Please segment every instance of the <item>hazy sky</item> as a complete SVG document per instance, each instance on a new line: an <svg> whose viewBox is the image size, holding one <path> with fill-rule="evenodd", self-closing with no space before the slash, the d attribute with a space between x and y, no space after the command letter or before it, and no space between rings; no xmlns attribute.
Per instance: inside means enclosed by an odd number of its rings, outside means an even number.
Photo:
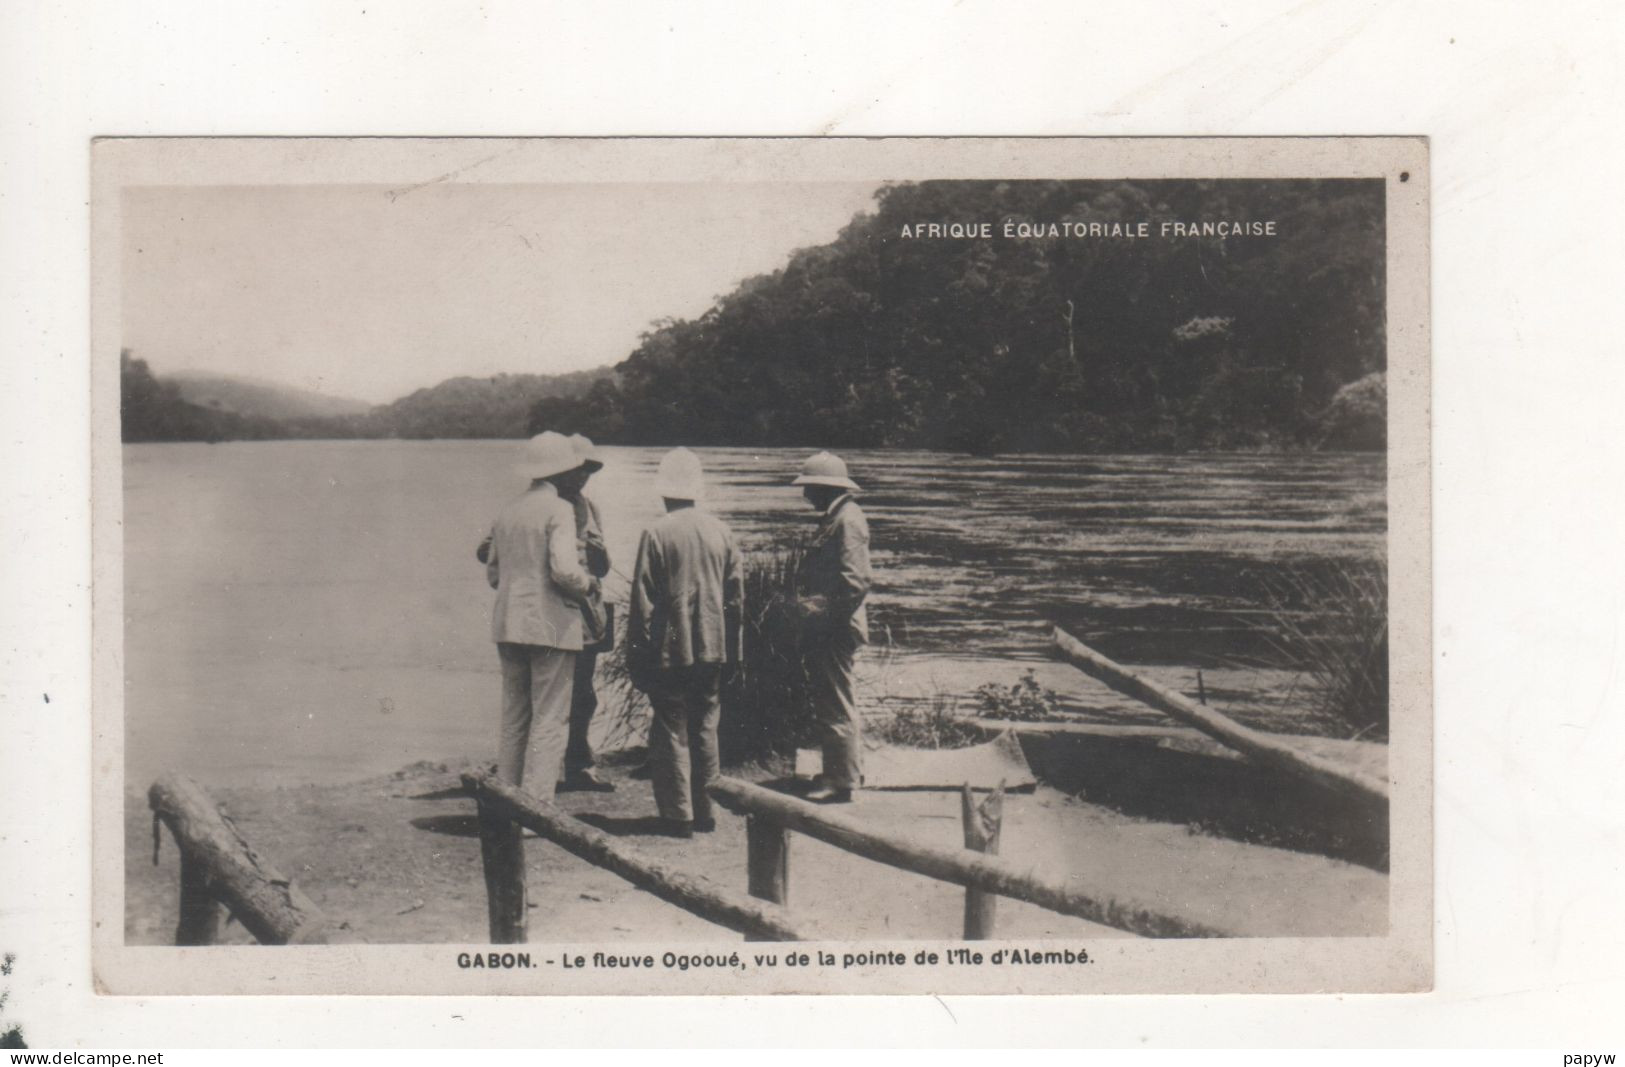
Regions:
<svg viewBox="0 0 1625 1067"><path fill-rule="evenodd" d="M855 214L871 207L874 183L707 184L431 185L404 192L377 186L135 188L124 193L123 343L160 373L193 370L252 376L374 402L387 401L455 375L562 372L619 362L636 346L638 334L660 317L695 317L744 278L781 267L793 249L830 241Z"/></svg>

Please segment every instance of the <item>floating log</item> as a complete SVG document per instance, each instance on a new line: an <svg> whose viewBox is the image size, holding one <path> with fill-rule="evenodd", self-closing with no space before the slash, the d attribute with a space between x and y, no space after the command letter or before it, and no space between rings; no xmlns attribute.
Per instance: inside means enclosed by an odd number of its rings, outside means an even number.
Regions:
<svg viewBox="0 0 1625 1067"><path fill-rule="evenodd" d="M965 848L990 855L998 855L1002 825L1002 811L1005 792L1004 783L1000 782L998 787L978 805L969 783L964 784L961 797ZM997 896L975 888L967 888L965 892L964 915L964 940L984 940L992 938L995 926Z"/></svg>
<svg viewBox="0 0 1625 1067"><path fill-rule="evenodd" d="M721 776L707 787L712 797L732 812L771 819L786 827L865 858L920 875L1031 903L1049 910L1150 937L1224 937L1229 931L1103 892L1088 892L1047 881L1002 859L962 850L949 850L876 833L854 819L801 800L736 779Z"/></svg>
<svg viewBox="0 0 1625 1067"><path fill-rule="evenodd" d="M1054 629L1054 644L1066 660L1094 679L1199 730L1260 764L1275 768L1352 799L1373 811L1380 808L1385 818L1388 802L1386 783L1371 776L1299 750L1278 736L1251 729L1208 707L1196 703L1134 673L1083 644L1062 629Z"/></svg>
<svg viewBox="0 0 1625 1067"><path fill-rule="evenodd" d="M177 930L177 944L202 944L214 937L218 916L204 903L209 900L219 901L261 944L324 943L328 940L328 925L318 909L292 882L259 856L199 784L179 774L166 774L149 788L149 806L171 831L182 857L181 921Z"/></svg>
<svg viewBox="0 0 1625 1067"><path fill-rule="evenodd" d="M795 924L783 907L726 889L705 878L675 870L618 843L609 835L493 776L464 774L461 781L481 804L490 806L495 816L507 817L576 856L616 874L637 887L706 920L757 940L788 941L820 939L803 924Z"/></svg>

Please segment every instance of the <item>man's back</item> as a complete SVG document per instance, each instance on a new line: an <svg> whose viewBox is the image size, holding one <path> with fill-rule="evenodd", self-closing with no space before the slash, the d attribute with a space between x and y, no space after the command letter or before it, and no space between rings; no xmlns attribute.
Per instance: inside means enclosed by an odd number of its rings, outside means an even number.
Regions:
<svg viewBox="0 0 1625 1067"><path fill-rule="evenodd" d="M580 566L573 508L548 484L531 489L506 506L494 524L489 567L496 580L497 597L493 612L493 640L574 650L582 648L582 625L578 599L585 594L589 578Z"/></svg>
<svg viewBox="0 0 1625 1067"><path fill-rule="evenodd" d="M644 666L664 668L702 663L721 663L729 660L730 633L737 630L742 615L743 583L738 552L730 529L716 516L689 506L668 513L644 532L633 586L629 638L630 654L645 659Z"/></svg>

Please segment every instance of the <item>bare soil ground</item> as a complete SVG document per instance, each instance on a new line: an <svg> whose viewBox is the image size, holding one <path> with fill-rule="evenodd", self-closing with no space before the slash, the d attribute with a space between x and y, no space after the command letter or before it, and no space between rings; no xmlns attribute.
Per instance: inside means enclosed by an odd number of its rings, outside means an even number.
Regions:
<svg viewBox="0 0 1625 1067"><path fill-rule="evenodd" d="M486 939L485 898L472 800L447 794L460 766L420 763L391 775L348 784L212 790L255 849L297 883L350 940L371 943L480 943ZM1194 834L1182 826L1131 819L1043 788L1006 799L1003 856L1057 877L1075 876L1250 936L1377 935L1387 924L1387 878L1379 872L1327 858ZM790 907L821 928L852 938L942 939L959 937L963 889L881 866L797 834L792 843ZM534 837L527 842L533 942L736 942L740 939ZM562 793L560 805L655 858L742 890L746 881L744 820L720 811L718 831L681 841L647 833L654 810L649 785L610 768L620 787L614 794ZM169 943L177 913L178 853L166 830L154 866L152 824L143 795L131 793L127 806L126 938L132 945ZM846 812L884 830L952 848L962 844L958 795L953 792L864 792ZM1127 934L1009 900L999 902L999 935L1013 938L1094 938ZM224 938L233 944L252 940L233 923Z"/></svg>

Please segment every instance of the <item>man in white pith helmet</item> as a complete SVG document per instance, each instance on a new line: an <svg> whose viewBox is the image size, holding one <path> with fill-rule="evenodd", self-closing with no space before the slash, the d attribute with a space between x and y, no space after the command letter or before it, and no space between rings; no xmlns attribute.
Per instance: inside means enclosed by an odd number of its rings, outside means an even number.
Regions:
<svg viewBox="0 0 1625 1067"><path fill-rule="evenodd" d="M824 803L848 803L862 782L860 724L854 697L854 661L857 648L868 641L866 598L872 581L868 521L852 496L859 486L849 477L845 462L827 451L810 456L793 484L803 487L804 499L821 514L797 575L797 597L793 611L801 626L803 661L807 668L814 714L823 734L823 773L809 799Z"/></svg>
<svg viewBox="0 0 1625 1067"><path fill-rule="evenodd" d="M523 785L528 762L531 773L531 791L545 798L551 794L558 779L567 740L575 661L583 643L583 605L599 595L599 581L582 566L574 511L567 499L577 494L589 474L568 437L548 431L529 439L516 470L531 480L528 490L505 507L494 524L485 558L488 579L497 592L491 627L502 667L503 694L497 772L505 782Z"/></svg>
<svg viewBox="0 0 1625 1067"><path fill-rule="evenodd" d="M677 838L716 829L707 786L720 772L718 729L723 665L738 662L742 635L744 591L740 558L731 531L721 520L695 506L704 496L703 468L697 455L680 447L663 457L655 485L667 513L644 532L639 546L627 628L627 662L634 683L649 696L654 712L648 744L655 798L664 832Z"/></svg>

